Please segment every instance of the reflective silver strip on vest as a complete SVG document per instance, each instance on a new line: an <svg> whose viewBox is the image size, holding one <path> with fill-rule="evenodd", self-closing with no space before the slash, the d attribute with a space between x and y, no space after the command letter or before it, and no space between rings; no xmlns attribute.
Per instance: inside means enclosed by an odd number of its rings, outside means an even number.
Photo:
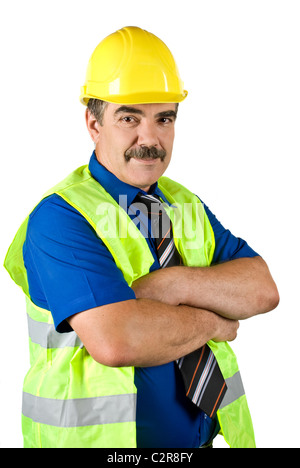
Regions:
<svg viewBox="0 0 300 468"><path fill-rule="evenodd" d="M77 334L74 331L65 333L58 333L55 329L54 325L43 322L36 321L32 319L28 314L28 326L29 336L31 341L39 345L44 348L48 349L53 348L76 347L83 347L83 345Z"/></svg>
<svg viewBox="0 0 300 468"><path fill-rule="evenodd" d="M245 394L245 393L240 373L239 371L231 377L227 379L225 379L227 387L227 390L224 397L219 409L220 410L228 405L232 403Z"/></svg>
<svg viewBox="0 0 300 468"><path fill-rule="evenodd" d="M134 422L136 418L136 394L130 394L106 396L92 398L72 399L67 400L43 398L24 392L23 395L23 401L22 412L25 417L31 418L34 422L59 427L74 427L117 423Z"/></svg>

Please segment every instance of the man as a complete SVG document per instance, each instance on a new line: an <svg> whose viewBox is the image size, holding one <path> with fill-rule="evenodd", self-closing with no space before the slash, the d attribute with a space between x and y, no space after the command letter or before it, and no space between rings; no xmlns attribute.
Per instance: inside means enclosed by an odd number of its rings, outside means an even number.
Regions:
<svg viewBox="0 0 300 468"><path fill-rule="evenodd" d="M82 90L81 101L87 105L86 124L95 146L89 165L79 168L45 195L22 225L7 255L5 265L15 282L22 287L26 295L30 342L31 366L24 383L22 419L25 447L150 447L187 448L209 446L220 429L231 447L255 447L252 424L235 356L226 342L235 339L240 320L272 310L278 304L278 293L265 262L241 239L235 238L191 192L163 175L171 159L178 105L186 96L174 59L165 44L153 35L138 28L129 27L116 32L100 43L90 59L86 83ZM198 353L190 376L186 371ZM166 218L171 226L163 233ZM142 209L151 200L150 211Z"/></svg>

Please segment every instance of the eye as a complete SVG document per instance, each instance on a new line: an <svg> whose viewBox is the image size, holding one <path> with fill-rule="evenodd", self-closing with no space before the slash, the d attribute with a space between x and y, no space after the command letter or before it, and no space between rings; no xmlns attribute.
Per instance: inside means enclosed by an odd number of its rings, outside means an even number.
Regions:
<svg viewBox="0 0 300 468"><path fill-rule="evenodd" d="M161 117L158 122L164 126L173 124L174 120L172 118L166 117Z"/></svg>
<svg viewBox="0 0 300 468"><path fill-rule="evenodd" d="M133 116L124 116L120 118L121 123L125 124L126 125L133 125L137 123L137 119Z"/></svg>

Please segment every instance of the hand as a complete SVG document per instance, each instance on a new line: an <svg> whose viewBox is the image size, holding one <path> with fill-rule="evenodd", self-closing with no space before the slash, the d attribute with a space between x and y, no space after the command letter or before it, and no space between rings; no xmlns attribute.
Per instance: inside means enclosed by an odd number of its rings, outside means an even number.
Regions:
<svg viewBox="0 0 300 468"><path fill-rule="evenodd" d="M215 315L217 322L217 331L213 339L213 341L219 342L228 341L232 341L236 339L239 326L239 321L224 318L220 316L215 314Z"/></svg>

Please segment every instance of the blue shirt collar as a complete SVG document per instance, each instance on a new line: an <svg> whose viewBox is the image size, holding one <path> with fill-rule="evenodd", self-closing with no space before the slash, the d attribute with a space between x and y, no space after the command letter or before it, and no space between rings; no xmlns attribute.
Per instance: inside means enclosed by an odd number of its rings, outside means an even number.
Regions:
<svg viewBox="0 0 300 468"><path fill-rule="evenodd" d="M130 185L118 179L114 174L110 172L102 165L98 161L96 157L95 150L90 159L89 165L89 169L92 175L97 182L114 198L117 203L119 203L119 196L122 195L127 197L127 206L129 207L133 202L138 193L147 193L142 190L136 187ZM160 197L163 201L170 205L170 204L161 191L158 187L157 182L150 187L149 194L156 195Z"/></svg>

